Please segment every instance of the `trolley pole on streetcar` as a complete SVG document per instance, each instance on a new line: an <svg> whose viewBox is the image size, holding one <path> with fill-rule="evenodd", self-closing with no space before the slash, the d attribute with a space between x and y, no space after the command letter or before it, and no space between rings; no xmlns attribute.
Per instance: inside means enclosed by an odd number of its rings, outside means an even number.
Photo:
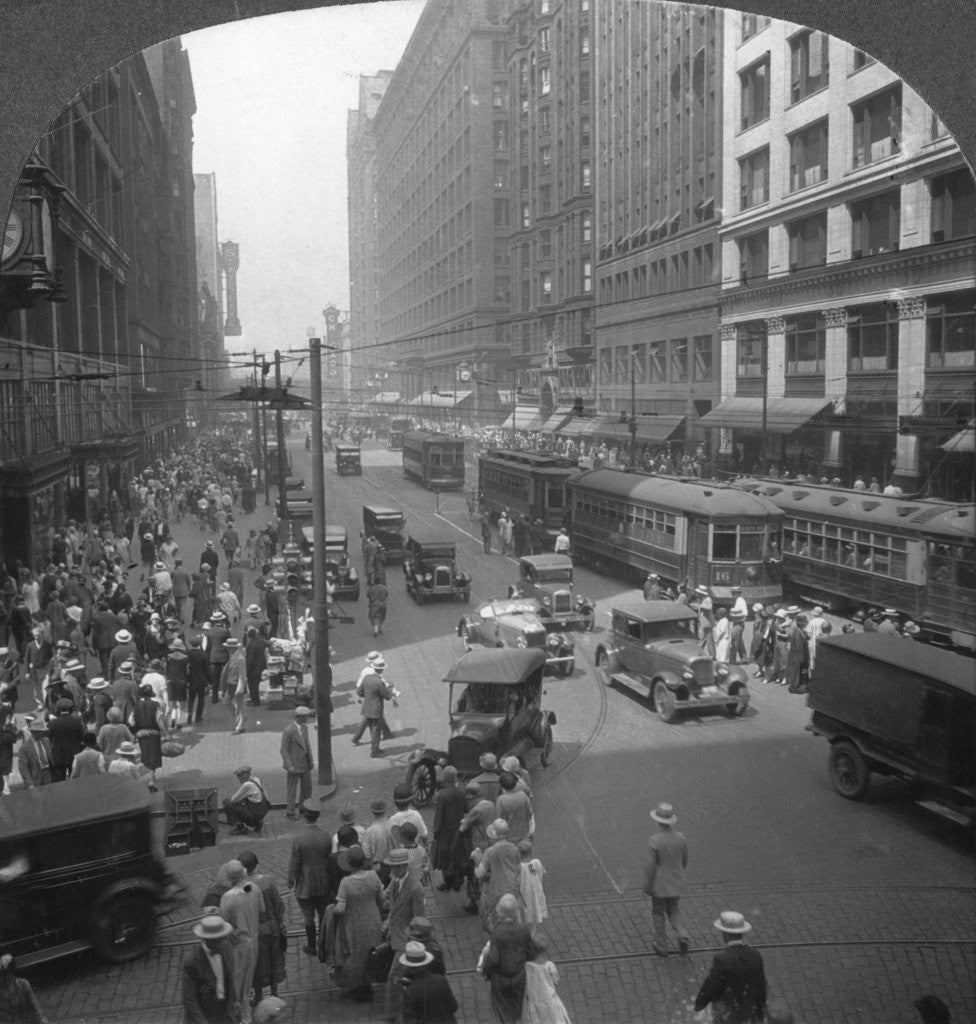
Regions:
<svg viewBox="0 0 976 1024"><path fill-rule="evenodd" d="M332 686L326 568L326 510L325 506L321 364L321 338L309 338L309 362L311 382L311 434L313 517L313 591L312 614L314 621L313 661L312 665L317 727L318 781L321 796L331 795L336 787L333 771L331 721L332 707L331 694Z"/></svg>

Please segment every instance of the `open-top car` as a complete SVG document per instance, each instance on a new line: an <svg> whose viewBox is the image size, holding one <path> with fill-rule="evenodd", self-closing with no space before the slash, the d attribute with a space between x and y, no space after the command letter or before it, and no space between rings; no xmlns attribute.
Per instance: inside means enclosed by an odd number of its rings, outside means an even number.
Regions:
<svg viewBox="0 0 976 1024"><path fill-rule="evenodd" d="M405 556L404 536L405 520L402 510L391 507L376 505L364 505L362 509L363 519L363 530L361 535L365 558L367 541L371 536L376 539L383 551L384 564L402 563Z"/></svg>
<svg viewBox="0 0 976 1024"><path fill-rule="evenodd" d="M466 602L470 600L471 576L456 569L456 547L454 541L435 539L421 539L410 536L406 545L406 553L403 565L407 593L419 604L443 597L459 598Z"/></svg>
<svg viewBox="0 0 976 1024"><path fill-rule="evenodd" d="M476 646L494 647L537 648L546 651L547 670L562 676L570 676L575 668L574 642L571 636L555 631L549 631L539 614L535 599L510 598L488 602L476 610L462 617L458 626L458 633L464 645L469 648Z"/></svg>
<svg viewBox="0 0 976 1024"><path fill-rule="evenodd" d="M559 554L522 556L519 561L519 582L510 588L510 597L537 598L540 606L540 614L551 628L592 630L594 620L594 608L586 598L573 593L573 564L570 556Z"/></svg>
<svg viewBox="0 0 976 1024"><path fill-rule="evenodd" d="M358 445L338 444L335 447L336 472L340 475L351 474L362 475L361 450Z"/></svg>
<svg viewBox="0 0 976 1024"><path fill-rule="evenodd" d="M165 894L167 877L150 819L150 798L144 785L117 775L103 775L13 792L0 801L0 955L12 954L21 967L91 948L104 960L120 964L144 954L153 942L159 904Z"/></svg>
<svg viewBox="0 0 976 1024"><path fill-rule="evenodd" d="M479 772L479 757L490 752L500 758L512 754L523 758L534 747L540 748L541 765L549 765L556 714L542 709L542 680L546 662L544 651L536 649L478 648L462 655L443 679L450 685L448 699L450 734L447 749L425 748L412 755L407 778L413 789L413 801L420 806L429 803L436 790L439 773L447 764L453 765L461 776L473 776Z"/></svg>
<svg viewBox="0 0 976 1024"><path fill-rule="evenodd" d="M666 600L647 601L641 596L619 598L612 610L612 637L598 645L596 652L597 674L607 686L614 682L628 686L652 699L659 717L666 723L675 722L681 713L717 708L733 715L743 715L750 701L746 671L740 666L717 661L702 652L695 628L697 613L686 605Z"/></svg>

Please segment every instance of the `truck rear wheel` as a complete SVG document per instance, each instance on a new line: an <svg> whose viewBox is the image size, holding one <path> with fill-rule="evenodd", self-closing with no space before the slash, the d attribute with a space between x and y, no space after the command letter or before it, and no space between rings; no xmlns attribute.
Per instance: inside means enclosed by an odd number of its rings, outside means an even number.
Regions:
<svg viewBox="0 0 976 1024"><path fill-rule="evenodd" d="M870 771L863 756L854 744L845 741L841 741L832 746L829 757L829 768L832 785L841 796L851 800L860 800L864 798L870 782Z"/></svg>

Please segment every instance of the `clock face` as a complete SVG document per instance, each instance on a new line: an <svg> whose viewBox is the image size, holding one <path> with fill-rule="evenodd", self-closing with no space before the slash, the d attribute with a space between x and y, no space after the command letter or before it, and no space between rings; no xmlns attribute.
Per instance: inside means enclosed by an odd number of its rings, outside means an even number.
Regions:
<svg viewBox="0 0 976 1024"><path fill-rule="evenodd" d="M21 247L25 234L25 224L22 212L13 206L3 231L2 251L0 251L0 262L6 262L16 255Z"/></svg>

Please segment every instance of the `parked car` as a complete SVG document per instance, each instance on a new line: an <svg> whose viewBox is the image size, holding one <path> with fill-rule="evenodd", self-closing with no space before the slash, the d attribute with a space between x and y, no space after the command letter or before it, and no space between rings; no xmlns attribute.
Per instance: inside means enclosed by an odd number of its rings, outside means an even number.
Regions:
<svg viewBox="0 0 976 1024"><path fill-rule="evenodd" d="M536 648L545 650L547 670L562 676L570 676L575 668L574 640L567 634L548 630L537 612L537 603L530 599L507 599L488 602L476 610L462 617L458 626L458 633L464 645L469 648L476 646L495 647Z"/></svg>
<svg viewBox="0 0 976 1024"><path fill-rule="evenodd" d="M327 524L325 528L326 570L334 576L332 581L334 589L333 596L335 600L359 600L361 585L357 569L349 563L347 532L344 526Z"/></svg>
<svg viewBox="0 0 976 1024"><path fill-rule="evenodd" d="M339 475L353 474L362 476L361 451L360 447L344 444L335 444L335 450L336 470Z"/></svg>
<svg viewBox="0 0 976 1024"><path fill-rule="evenodd" d="M286 491L285 499L289 520L294 523L311 523L313 519L313 495L311 490L298 489Z"/></svg>
<svg viewBox="0 0 976 1024"><path fill-rule="evenodd" d="M482 754L491 752L500 758L509 755L524 757L532 748L539 748L541 766L548 766L551 756L556 715L542 708L542 680L546 662L544 651L537 649L479 648L462 655L443 679L450 684L448 699L450 736L447 749L425 748L412 755L406 779L413 788L413 801L420 806L429 803L436 790L439 773L448 764L453 765L461 776L474 776L480 771L478 761Z"/></svg>
<svg viewBox="0 0 976 1024"><path fill-rule="evenodd" d="M833 787L844 798L861 801L868 794L871 773L899 778L908 782L920 805L961 825L972 826L976 817L974 798L976 767L973 738L976 733L976 689L972 658L896 636L875 633L819 638L815 668L809 685L808 704L813 713L809 731L829 741L828 769Z"/></svg>
<svg viewBox="0 0 976 1024"><path fill-rule="evenodd" d="M419 604L441 597L455 597L467 602L470 598L471 576L456 569L456 547L454 541L440 540L422 540L411 536L407 541L403 566L407 593Z"/></svg>
<svg viewBox="0 0 976 1024"><path fill-rule="evenodd" d="M611 637L598 645L596 652L597 673L606 686L616 682L630 687L652 699L659 717L666 723L676 722L683 711L696 712L711 708L719 708L733 715L741 716L749 705L748 675L744 668L718 661L702 653L695 629L697 613L685 605L667 600L647 601L638 596L621 598L612 609Z"/></svg>
<svg viewBox="0 0 976 1024"><path fill-rule="evenodd" d="M580 595L573 595L573 564L570 557L562 554L543 554L519 558L519 582L510 588L510 597L536 598L540 605L540 613L551 628L592 630L594 621L594 609L592 603Z"/></svg>
<svg viewBox="0 0 976 1024"><path fill-rule="evenodd" d="M0 801L0 955L12 954L21 968L93 947L99 957L111 963L124 963L144 954L153 943L159 906L166 894L167 874L150 820L150 798L145 786L124 777L101 775L10 793Z"/></svg>
<svg viewBox="0 0 976 1024"><path fill-rule="evenodd" d="M305 482L304 478L295 476L287 476L285 483L285 488L287 492L301 491L305 491Z"/></svg>
<svg viewBox="0 0 976 1024"><path fill-rule="evenodd" d="M395 508L377 505L364 505L362 509L363 519L363 531L361 535L365 553L365 542L371 536L376 538L383 550L384 564L402 563L405 556L404 535L405 521L403 512Z"/></svg>

